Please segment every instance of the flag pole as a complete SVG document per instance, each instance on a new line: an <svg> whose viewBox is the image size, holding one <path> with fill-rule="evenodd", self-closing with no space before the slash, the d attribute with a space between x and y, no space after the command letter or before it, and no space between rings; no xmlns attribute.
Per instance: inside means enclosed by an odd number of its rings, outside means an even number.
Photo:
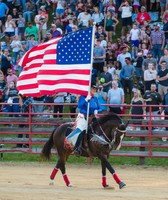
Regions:
<svg viewBox="0 0 168 200"><path fill-rule="evenodd" d="M90 92L91 84L92 75L93 61L93 52L95 40L95 32L96 24L94 21L93 24L92 36L92 40L91 55L91 66L90 73L89 82L89 86L88 93L89 97L91 97L91 90ZM86 122L87 122L86 127L86 135L88 131L89 116L90 101L90 99L88 101L87 111L87 115Z"/></svg>

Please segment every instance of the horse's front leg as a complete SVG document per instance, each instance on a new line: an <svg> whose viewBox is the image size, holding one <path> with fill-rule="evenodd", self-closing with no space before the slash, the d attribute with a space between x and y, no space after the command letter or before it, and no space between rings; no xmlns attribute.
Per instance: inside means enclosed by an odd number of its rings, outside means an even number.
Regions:
<svg viewBox="0 0 168 200"><path fill-rule="evenodd" d="M61 159L59 159L57 163L50 176L50 184L51 186L54 182L54 179L59 169L60 169L63 176L63 178L67 186L70 187L71 185L71 184L66 173L65 165L65 161Z"/></svg>
<svg viewBox="0 0 168 200"><path fill-rule="evenodd" d="M102 185L104 188L108 187L106 180L106 167L104 163L104 161L103 163L101 159L102 173Z"/></svg>
<svg viewBox="0 0 168 200"><path fill-rule="evenodd" d="M101 163L103 163L103 164L109 171L113 176L113 177L117 184L119 184L119 187L120 189L126 186L126 184L120 180L120 179L111 165L105 156L99 156L100 161L101 159Z"/></svg>

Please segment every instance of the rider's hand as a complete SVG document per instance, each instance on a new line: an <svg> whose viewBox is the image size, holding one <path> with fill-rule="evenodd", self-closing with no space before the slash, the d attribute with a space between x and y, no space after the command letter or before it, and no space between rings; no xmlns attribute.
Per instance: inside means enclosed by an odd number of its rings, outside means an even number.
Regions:
<svg viewBox="0 0 168 200"><path fill-rule="evenodd" d="M85 99L86 103L87 102L91 99L91 96L89 94Z"/></svg>
<svg viewBox="0 0 168 200"><path fill-rule="evenodd" d="M97 115L98 114L98 110L95 110L94 113L94 115Z"/></svg>

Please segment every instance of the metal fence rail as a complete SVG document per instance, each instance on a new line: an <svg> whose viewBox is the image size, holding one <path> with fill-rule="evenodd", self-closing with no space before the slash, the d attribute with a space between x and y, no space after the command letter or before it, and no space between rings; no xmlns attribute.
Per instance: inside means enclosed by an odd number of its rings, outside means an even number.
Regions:
<svg viewBox="0 0 168 200"><path fill-rule="evenodd" d="M61 124L68 122L73 122L75 118L71 118L71 113L65 111L62 118L56 117L58 118L50 117L56 115L52 113L35 113L31 112L32 108L32 104L29 107L29 113L22 114L20 113L14 113L0 112L0 153L2 158L3 153L12 152L22 152L32 154L39 154L45 142L48 140L49 136L55 128ZM151 106L149 116L144 116L143 115L144 119L132 119L132 115L128 114L122 114L121 116L124 122L128 124L127 136L122 143L122 148L118 151L112 151L111 154L113 156L121 156L140 157L140 163L143 164L146 157L164 158L168 158L168 141L165 139L168 138L168 130L165 128L168 127L168 121L163 115L159 120L154 120L151 111ZM9 114L18 114L14 117L9 117ZM71 106L71 104L64 104L65 108ZM22 148L18 148L17 144L23 145ZM127 111L130 107L130 105L127 105ZM52 153L57 153L54 149ZM55 104L47 104L52 106Z"/></svg>

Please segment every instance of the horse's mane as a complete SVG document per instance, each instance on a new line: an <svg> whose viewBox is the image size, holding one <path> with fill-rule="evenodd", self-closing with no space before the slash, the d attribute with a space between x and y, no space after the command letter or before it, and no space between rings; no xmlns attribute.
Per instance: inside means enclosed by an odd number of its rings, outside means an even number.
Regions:
<svg viewBox="0 0 168 200"><path fill-rule="evenodd" d="M97 119L99 124L101 125L110 120L111 121L115 123L113 124L121 124L122 122L121 118L116 114L114 113L109 112L111 113L108 113L98 118Z"/></svg>

